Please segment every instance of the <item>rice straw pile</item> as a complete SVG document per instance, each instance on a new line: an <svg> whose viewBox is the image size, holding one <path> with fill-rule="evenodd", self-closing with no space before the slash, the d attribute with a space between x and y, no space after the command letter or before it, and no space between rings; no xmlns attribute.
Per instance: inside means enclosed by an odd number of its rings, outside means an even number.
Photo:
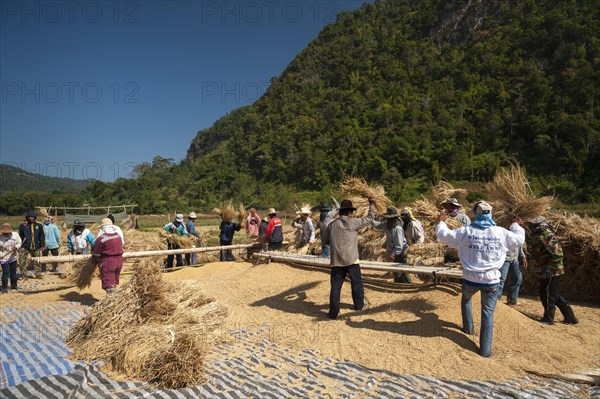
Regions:
<svg viewBox="0 0 600 399"><path fill-rule="evenodd" d="M411 207L415 218L421 222L425 231L426 242L436 240L435 227L439 221L439 216L442 208L441 203L449 197L455 197L460 193L464 193L465 189L456 189L449 183L441 180L437 185L433 187L431 197L423 197L413 203ZM456 220L450 217L446 219L446 223L451 230L462 226L462 224Z"/></svg>
<svg viewBox="0 0 600 399"><path fill-rule="evenodd" d="M522 168L517 164L513 164L511 167L504 169L497 173L493 181L486 186L493 199L493 217L497 224L504 227L509 227L511 223L513 216L519 217L524 221L532 219L545 213L547 209L551 206L553 199L550 197L544 197L538 198L533 195L531 188Z"/></svg>
<svg viewBox="0 0 600 399"><path fill-rule="evenodd" d="M600 284L600 222L597 218L583 217L572 213L566 214L559 211L551 211L546 214L547 222L551 227L562 247L564 256L563 261L565 274L561 276L560 285L561 293L568 298L600 303L600 292L598 288ZM521 292L538 295L539 277L533 271L533 265L534 259L529 259L530 265L528 269L524 271Z"/></svg>
<svg viewBox="0 0 600 399"><path fill-rule="evenodd" d="M192 248L195 242L188 236L183 236L176 234L169 233L164 230L160 230L159 237L165 240L172 240L174 244L182 248ZM162 248L164 250L164 243Z"/></svg>
<svg viewBox="0 0 600 399"><path fill-rule="evenodd" d="M427 265L425 266L444 264L444 245L438 241L430 241L424 243L411 245L408 250L406 257L407 264L413 265Z"/></svg>
<svg viewBox="0 0 600 399"><path fill-rule="evenodd" d="M73 284L80 290L90 287L93 279L99 277L99 270L96 263L90 257L73 263L70 268L66 268L63 273L69 282Z"/></svg>
<svg viewBox="0 0 600 399"><path fill-rule="evenodd" d="M94 361L107 360L106 369L124 374L128 379L146 380L161 388L179 388L197 385L205 381L204 373L204 359L212 346L224 341L223 331L228 311L223 305L204 294L196 281L165 282L162 278L162 264L146 260L139 265L129 282L120 287L112 294L105 296L91 308L89 313L74 326L66 342L73 350L73 358L77 360Z"/></svg>

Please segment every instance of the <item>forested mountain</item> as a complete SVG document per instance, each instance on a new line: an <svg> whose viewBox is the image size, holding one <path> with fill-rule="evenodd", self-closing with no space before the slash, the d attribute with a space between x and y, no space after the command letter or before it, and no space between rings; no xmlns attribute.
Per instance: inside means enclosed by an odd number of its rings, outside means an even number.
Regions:
<svg viewBox="0 0 600 399"><path fill-rule="evenodd" d="M343 13L294 59L280 77L274 79L267 93L251 106L236 110L198 134L187 152L191 173L201 186L220 187L220 175L255 183L276 182L302 189L316 189L339 181L343 173L363 176L369 180L383 182L395 197L411 197L417 190L442 177L453 180L488 180L511 156L521 161L542 188L554 189L568 199L588 200L600 197L600 138L598 112L599 8L595 1L498 1L492 0L436 1L390 0L371 3L352 13Z"/></svg>
<svg viewBox="0 0 600 399"><path fill-rule="evenodd" d="M288 205L298 192L311 191L322 198L348 174L383 184L393 201L413 199L442 177L448 180L487 181L500 166L515 158L525 166L538 194L558 194L564 202L600 202L600 122L599 113L600 71L599 2L591 0L380 0L352 12L339 13L337 22L328 26L272 82L266 93L252 105L232 111L206 130L199 131L189 148L186 159L180 163L158 156L151 162L136 167L137 178L110 183L94 182L81 195L81 200L94 204L133 202L140 204L140 212L161 212L174 209L209 209L221 200L230 199L261 207Z"/></svg>
<svg viewBox="0 0 600 399"><path fill-rule="evenodd" d="M46 192L55 191L69 191L76 192L84 190L91 180L78 180L70 178L47 176L37 173L33 173L11 165L5 164L0 164L0 192L15 190L32 191Z"/></svg>

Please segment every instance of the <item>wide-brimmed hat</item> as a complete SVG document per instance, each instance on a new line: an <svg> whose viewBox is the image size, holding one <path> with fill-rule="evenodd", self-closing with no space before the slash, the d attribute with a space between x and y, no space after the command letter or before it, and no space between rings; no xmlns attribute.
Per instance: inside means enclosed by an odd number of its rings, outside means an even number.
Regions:
<svg viewBox="0 0 600 399"><path fill-rule="evenodd" d="M353 206L353 205L352 201L348 199L345 199L341 201L339 210L341 211L344 210L349 210L356 211L357 208Z"/></svg>
<svg viewBox="0 0 600 399"><path fill-rule="evenodd" d="M309 208L304 208L304 207L295 213L299 215L305 214L307 215L311 215L312 212L311 211Z"/></svg>
<svg viewBox="0 0 600 399"><path fill-rule="evenodd" d="M188 214L188 218L195 219L197 218L197 216L195 212L191 212Z"/></svg>
<svg viewBox="0 0 600 399"><path fill-rule="evenodd" d="M3 223L0 229L0 234L5 234L10 233L12 232L12 228L10 224L8 223Z"/></svg>
<svg viewBox="0 0 600 399"><path fill-rule="evenodd" d="M323 204L320 209L320 212L327 212L331 211L331 209L329 205L325 204Z"/></svg>
<svg viewBox="0 0 600 399"><path fill-rule="evenodd" d="M107 217L108 218L103 218L101 221L101 226L113 225L113 221L111 219Z"/></svg>
<svg viewBox="0 0 600 399"><path fill-rule="evenodd" d="M177 214L176 215L175 220L181 223L185 220L184 219L183 214L179 213Z"/></svg>
<svg viewBox="0 0 600 399"><path fill-rule="evenodd" d="M400 215L395 207L388 207L386 211L382 216L383 217L387 219L395 218L400 217Z"/></svg>
<svg viewBox="0 0 600 399"><path fill-rule="evenodd" d="M448 198L440 204L444 205L446 204L461 208L463 206L456 200L458 199L454 198L450 197L451 198Z"/></svg>
<svg viewBox="0 0 600 399"><path fill-rule="evenodd" d="M277 211L273 208L269 208L266 213L268 215L277 214Z"/></svg>
<svg viewBox="0 0 600 399"><path fill-rule="evenodd" d="M486 214L491 212L492 210L492 206L488 203L484 201L478 201L475 206L474 209L475 212L481 214Z"/></svg>

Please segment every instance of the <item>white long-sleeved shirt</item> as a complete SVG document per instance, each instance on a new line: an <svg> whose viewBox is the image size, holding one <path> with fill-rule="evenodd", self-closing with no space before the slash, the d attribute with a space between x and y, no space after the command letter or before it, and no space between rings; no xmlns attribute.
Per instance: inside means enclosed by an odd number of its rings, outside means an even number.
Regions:
<svg viewBox="0 0 600 399"><path fill-rule="evenodd" d="M463 279L478 284L495 284L500 282L500 269L504 262L508 251L517 248L522 245L525 240L525 230L515 222L510 227L510 231L498 226L494 226L483 229L478 229L470 226L464 226L451 231L445 222L440 222L435 229L437 237L441 242L458 249L458 253L463 269Z"/></svg>

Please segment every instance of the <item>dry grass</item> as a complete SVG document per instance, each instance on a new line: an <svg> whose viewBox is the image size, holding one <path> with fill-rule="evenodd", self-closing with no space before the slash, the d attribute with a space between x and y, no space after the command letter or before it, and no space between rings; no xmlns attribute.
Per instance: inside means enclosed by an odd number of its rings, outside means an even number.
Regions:
<svg viewBox="0 0 600 399"><path fill-rule="evenodd" d="M522 168L514 163L511 167L504 169L497 173L493 181L487 185L488 191L494 199L493 204L494 209L493 212L494 218L498 225L505 227L509 226L514 216L519 217L523 220L526 221L544 214L551 205L553 200L551 197L544 197L538 198L533 195L531 188Z"/></svg>
<svg viewBox="0 0 600 399"><path fill-rule="evenodd" d="M356 177L348 177L341 183L340 188L343 193L350 199L352 200L353 204L357 209L355 213L355 217L363 217L367 216L369 208L369 201L373 201L378 213L384 213L388 207L392 205L391 201L389 199L385 194L385 190L383 186L379 185L372 186L367 183L364 179Z"/></svg>
<svg viewBox="0 0 600 399"><path fill-rule="evenodd" d="M73 263L69 269L64 271L63 274L67 273L66 277L69 282L73 284L80 290L90 287L93 279L99 277L99 271L96 263L91 258L87 258Z"/></svg>
<svg viewBox="0 0 600 399"><path fill-rule="evenodd" d="M204 359L211 346L224 340L223 328L227 315L226 307L204 294L196 281L183 281L175 283L168 283L162 280L162 264L146 261L139 264L129 282L118 288L113 294L103 297L72 330L66 342L73 350L73 357L78 360L108 360L108 368L123 374L128 378L147 380L162 388L178 388L196 385L204 381L203 369Z"/></svg>

